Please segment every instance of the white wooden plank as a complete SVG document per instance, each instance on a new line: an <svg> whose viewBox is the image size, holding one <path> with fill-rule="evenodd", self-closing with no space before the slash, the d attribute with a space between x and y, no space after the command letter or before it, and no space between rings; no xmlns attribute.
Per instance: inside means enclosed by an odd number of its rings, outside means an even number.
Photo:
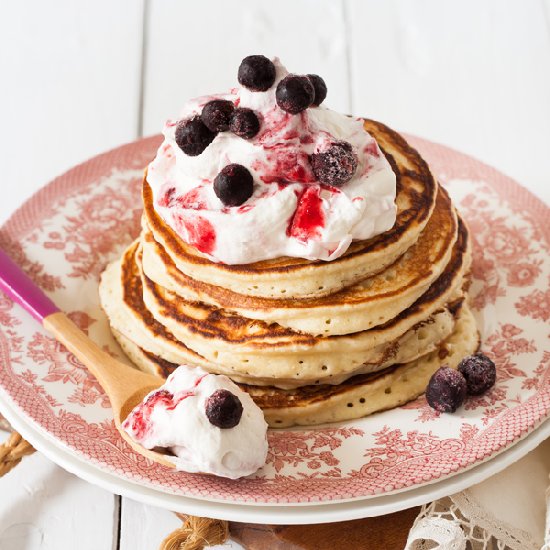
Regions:
<svg viewBox="0 0 550 550"><path fill-rule="evenodd" d="M0 146L2 150L3 198L0 204L0 221L4 220L23 200L47 181L73 165L99 152L135 138L138 130L142 48L143 1L126 0L112 3L105 0L85 5L65 0L51 4L35 0L22 3L11 3L3 9L0 39L0 73L2 77L2 94L0 104ZM27 459L1 481L3 498L0 502L0 546L3 550L38 549L50 550L112 548L117 539L113 535L118 522L116 503L120 499L65 472L38 453Z"/></svg>
<svg viewBox="0 0 550 550"><path fill-rule="evenodd" d="M73 165L99 152L135 138L137 130L140 89L142 18L142 0L130 0L83 2L29 0L25 2L11 2L3 4L0 40L0 71L2 82L0 94L0 148L2 152L2 187L4 191L0 205L0 220L4 220L14 208L41 185Z"/></svg>
<svg viewBox="0 0 550 550"><path fill-rule="evenodd" d="M171 512L139 503L125 497L122 502L121 515L121 529L120 550L148 550L152 548L157 548L161 541L174 530L181 526L181 521ZM234 542L230 541L222 545L208 547L214 550L241 550L242 546Z"/></svg>
<svg viewBox="0 0 550 550"><path fill-rule="evenodd" d="M147 43L144 108L144 134L159 133L166 118L176 116L183 104L191 97L225 91L237 84L237 70L242 58L247 55L261 53L268 56L278 56L293 73L318 73L326 80L328 87L327 105L349 113L349 105L344 16L341 0L280 0L276 3L258 2L254 0L242 0L238 3L215 0L204 2L180 2L176 0L151 0L147 29Z"/></svg>
<svg viewBox="0 0 550 550"><path fill-rule="evenodd" d="M549 201L548 176L550 169L550 39L548 22L541 0L502 0L447 2L432 0L379 2L375 0L349 0L348 4L351 32L353 112L378 118L397 128L457 147L486 161L521 181Z"/></svg>
<svg viewBox="0 0 550 550"><path fill-rule="evenodd" d="M15 468L0 480L0 549L5 550L80 550L110 550L113 546L115 496L104 490L89 484L59 468L39 453L27 457ZM4 441L8 435L0 430L0 442Z"/></svg>
<svg viewBox="0 0 550 550"><path fill-rule="evenodd" d="M545 14L546 18L546 22L548 29L549 34L550 32L550 0L541 0Z"/></svg>

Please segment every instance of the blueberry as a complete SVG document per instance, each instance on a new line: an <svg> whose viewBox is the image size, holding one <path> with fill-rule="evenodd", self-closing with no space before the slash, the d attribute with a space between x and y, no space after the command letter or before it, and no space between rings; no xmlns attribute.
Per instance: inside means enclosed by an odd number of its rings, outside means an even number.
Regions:
<svg viewBox="0 0 550 550"><path fill-rule="evenodd" d="M225 389L218 389L207 398L205 406L205 412L208 419L212 425L222 429L227 429L235 427L239 424L243 411L243 407L241 402L237 396Z"/></svg>
<svg viewBox="0 0 550 550"><path fill-rule="evenodd" d="M253 192L253 178L249 171L243 166L239 164L229 164L223 168L214 180L214 191L217 196L225 206L238 206L244 203L247 199L251 197Z"/></svg>
<svg viewBox="0 0 550 550"><path fill-rule="evenodd" d="M310 155L310 160L313 172L319 182L334 186L341 186L352 178L357 167L358 161L351 144L343 141L339 141L331 144L324 152Z"/></svg>
<svg viewBox="0 0 550 550"><path fill-rule="evenodd" d="M262 55L253 55L244 58L241 63L238 70L238 80L241 85L253 91L266 91L272 86L275 80L276 73L275 66L272 61Z"/></svg>
<svg viewBox="0 0 550 550"><path fill-rule="evenodd" d="M315 90L313 85L309 78L305 76L293 75L291 74L282 79L277 85L276 94L276 100L279 107L286 112L293 114L299 113L311 106L315 98Z"/></svg>
<svg viewBox="0 0 550 550"><path fill-rule="evenodd" d="M484 354L480 352L464 358L458 366L459 372L463 375L466 380L467 386L467 391L469 395L480 395L489 389L495 384L496 378L496 368L494 362Z"/></svg>
<svg viewBox="0 0 550 550"><path fill-rule="evenodd" d="M323 102L326 97L327 93L327 88L325 82L319 75L313 74L308 74L307 77L312 84L314 88L314 92L315 96L312 105L315 106L319 106Z"/></svg>
<svg viewBox="0 0 550 550"><path fill-rule="evenodd" d="M260 128L260 122L253 110L246 108L236 108L232 116L230 123L230 131L242 138L249 139L255 136L258 132Z"/></svg>
<svg viewBox="0 0 550 550"><path fill-rule="evenodd" d="M176 143L184 153L190 156L199 156L213 140L217 134L211 131L202 121L200 116L195 116L194 118L180 121L176 127L175 136Z"/></svg>
<svg viewBox="0 0 550 550"><path fill-rule="evenodd" d="M426 397L427 401L431 407L440 412L455 412L457 408L461 406L465 399L467 390L465 377L457 370L447 367L440 367L432 376L429 382L426 392Z"/></svg>
<svg viewBox="0 0 550 550"><path fill-rule="evenodd" d="M203 108L201 115L201 120L211 132L223 132L228 130L232 114L234 110L234 106L231 101L218 99L208 102Z"/></svg>

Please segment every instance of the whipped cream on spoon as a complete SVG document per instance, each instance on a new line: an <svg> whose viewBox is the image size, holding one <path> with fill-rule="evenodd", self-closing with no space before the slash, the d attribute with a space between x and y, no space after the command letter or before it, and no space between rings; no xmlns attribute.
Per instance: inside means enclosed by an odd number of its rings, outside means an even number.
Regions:
<svg viewBox="0 0 550 550"><path fill-rule="evenodd" d="M248 394L244 392L226 376L211 374L200 368L182 365L171 374L162 387L151 392L130 414L121 426L131 437L147 449L160 447L169 449L174 456L170 456L177 469L189 472L207 473L234 479L252 474L265 464L268 447L266 436L267 426L263 413Z"/></svg>

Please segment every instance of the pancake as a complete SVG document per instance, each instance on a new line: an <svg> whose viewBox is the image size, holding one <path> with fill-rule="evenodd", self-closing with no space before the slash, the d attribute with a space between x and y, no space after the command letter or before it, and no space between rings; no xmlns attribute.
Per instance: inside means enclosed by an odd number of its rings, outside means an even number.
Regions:
<svg viewBox="0 0 550 550"><path fill-rule="evenodd" d="M146 350L151 350L165 360L174 363L180 364L187 363L205 368L210 370L213 366L210 362L187 347L173 336L166 328L156 321L152 315L143 305L141 279L136 268L122 270L121 262L128 262L127 266L134 264L134 256L139 245L135 241L124 253L121 260L110 264L101 275L99 290L100 303L108 319L112 331L115 336L122 335L130 342L137 342Z"/></svg>
<svg viewBox="0 0 550 550"><path fill-rule="evenodd" d="M392 229L371 239L352 243L345 255L333 261L327 262L284 257L272 260L243 265L229 265L212 262L195 249L182 241L154 210L151 190L145 178L143 186L144 225L167 252L179 270L188 276L214 286L225 288L237 293L270 298L309 297L329 295L383 270L394 262L415 242L430 218L435 202L437 186L427 165L417 152L398 134L381 123L365 120L365 129L374 136L392 166L397 177L397 221Z"/></svg>
<svg viewBox="0 0 550 550"><path fill-rule="evenodd" d="M187 276L178 269L164 249L157 243L148 230L142 235L143 269L146 276L159 286L191 302L199 301L229 311L237 313L243 317L265 321L312 334L335 335L366 330L391 318L418 298L439 275L448 258L447 254L455 237L454 213L448 196L442 191L442 196L438 198L433 216L418 242L399 260L382 273L365 280L361 283L331 296L313 299L274 299L253 297L211 285ZM423 259L433 260L431 271L423 269ZM353 304L354 308L351 318L349 312Z"/></svg>
<svg viewBox="0 0 550 550"><path fill-rule="evenodd" d="M146 351L113 327L111 327L111 332L123 351L137 369L143 372L166 378L179 366L179 363L172 363L161 358L151 353Z"/></svg>
<svg viewBox="0 0 550 550"><path fill-rule="evenodd" d="M358 418L396 407L416 398L424 392L431 376L440 367L444 365L455 368L464 357L475 352L479 346L479 337L474 318L467 305L461 302L455 311L457 321L452 334L439 345L436 350L410 362L391 367L377 373L354 376L340 385L321 385L307 386L292 390L283 390L273 387L265 387L240 384L241 388L249 393L257 404L261 408L270 427L275 428L285 428L297 425L308 426ZM114 330L115 336L134 363L144 370L166 376L177 367L145 351Z"/></svg>
<svg viewBox="0 0 550 550"><path fill-rule="evenodd" d="M457 214L446 191L438 186L424 160L399 135L380 123L365 120L365 127L375 138L397 175L397 221L392 229L369 240L353 242L345 255L331 262L315 261L286 257L243 265L226 265L212 261L180 239L156 213L146 175L142 187L144 208L141 237L101 275L100 297L114 336L130 359L139 368L165 377L180 364L196 365L214 373L227 375L248 392L263 411L270 427L308 426L357 418L401 405L423 393L433 372L443 364L456 368L460 360L478 348L479 336L467 300L471 251L467 228Z"/></svg>
<svg viewBox="0 0 550 550"><path fill-rule="evenodd" d="M193 351L189 339L181 341L154 318L144 305L142 283L136 258L139 248L138 242L133 244L124 255L122 261L111 265L102 277L100 289L101 302L113 327L145 350L170 362L180 364L185 362L200 366L212 372L224 373L239 381L287 388L316 383L337 384L356 373L376 371L396 362L409 361L430 350L451 331L453 321L446 304L461 297L464 274L469 269L470 255L468 234L464 225L460 224L459 236L445 270L424 295L394 319L381 327L349 335L329 337L314 337L296 332L278 337L273 332L273 326L252 322L254 337L239 343L231 332L234 325L225 323L227 316L217 316L215 310L203 304L192 304L202 318L203 334L212 334L216 339L206 342L203 348ZM221 339L234 343L225 349Z"/></svg>
<svg viewBox="0 0 550 550"><path fill-rule="evenodd" d="M219 287L210 291L209 299L217 291L218 307L218 316L226 316L232 325L238 322L236 317L229 315L233 311L240 314L239 319L255 319L268 323L276 323L280 334L286 328L314 335L335 335L363 331L384 323L393 318L419 298L440 275L449 261L457 234L457 218L449 197L444 190L440 189L432 216L417 242L400 258L384 271L336 293L320 298L277 300L279 307L273 305L273 300L253 298L229 292ZM147 307L157 319L179 338L185 341L204 331L196 326L198 313L194 305L199 299L202 303L207 301L208 285L202 285L203 292L190 298L179 296L144 276L144 300ZM246 329L246 336L255 334L254 327ZM186 282L194 280L187 276ZM177 276L175 269L172 276Z"/></svg>
<svg viewBox="0 0 550 550"><path fill-rule="evenodd" d="M466 304L461 309L454 331L436 350L411 362L389 368L378 373L356 376L337 386L311 386L288 391L250 386L244 388L262 409L269 425L276 427L288 427L296 425L315 425L359 418L381 411L397 407L415 398L424 393L430 378L437 369L444 365L455 368L464 357L473 353L478 349L480 340L474 317Z"/></svg>

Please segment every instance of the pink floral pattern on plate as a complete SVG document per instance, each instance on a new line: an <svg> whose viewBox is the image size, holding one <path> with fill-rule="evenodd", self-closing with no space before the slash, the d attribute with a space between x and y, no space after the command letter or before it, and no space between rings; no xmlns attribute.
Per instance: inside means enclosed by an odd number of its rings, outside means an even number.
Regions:
<svg viewBox="0 0 550 550"><path fill-rule="evenodd" d="M456 414L442 416L430 409L422 397L400 408L355 421L320 428L271 431L268 464L254 476L238 481L175 472L156 465L133 452L120 438L111 419L108 402L95 381L72 355L55 342L22 310L0 294L0 391L25 419L70 451L106 471L161 491L204 499L248 503L335 502L405 490L460 472L491 458L526 436L550 415L550 355L547 323L550 318L549 209L520 186L492 168L445 147L415 138L411 139L449 190L473 231L474 252L472 296L485 351L497 362L498 382L488 394L468 401ZM91 336L113 354L123 357L109 333L106 320L98 305L97 282L104 265L116 258L139 230L140 202L139 191L143 169L161 141L154 136L110 151L78 166L46 186L20 208L0 230L0 243L34 279Z"/></svg>

